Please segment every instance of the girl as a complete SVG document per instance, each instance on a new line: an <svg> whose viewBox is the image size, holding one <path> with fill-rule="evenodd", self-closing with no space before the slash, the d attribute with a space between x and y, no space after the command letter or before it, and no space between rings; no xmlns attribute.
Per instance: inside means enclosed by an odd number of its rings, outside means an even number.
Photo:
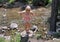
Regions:
<svg viewBox="0 0 60 42"><path fill-rule="evenodd" d="M29 28L27 29L29 30L31 26L31 23L30 23L32 19L32 16L34 16L33 12L31 11L31 7L29 6L28 5L25 9L25 11L19 12L22 16L22 19L25 27Z"/></svg>

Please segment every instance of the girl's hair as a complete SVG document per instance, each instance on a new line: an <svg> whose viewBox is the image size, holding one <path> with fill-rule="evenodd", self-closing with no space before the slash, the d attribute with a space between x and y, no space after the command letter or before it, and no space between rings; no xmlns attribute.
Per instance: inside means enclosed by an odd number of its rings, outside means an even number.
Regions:
<svg viewBox="0 0 60 42"><path fill-rule="evenodd" d="M29 5L24 9L27 10L27 9L31 10L31 7Z"/></svg>

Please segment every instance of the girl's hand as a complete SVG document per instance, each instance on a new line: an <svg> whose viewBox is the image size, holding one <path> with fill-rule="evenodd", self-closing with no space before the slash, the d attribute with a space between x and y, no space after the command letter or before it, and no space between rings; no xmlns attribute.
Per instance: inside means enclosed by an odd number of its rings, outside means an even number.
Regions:
<svg viewBox="0 0 60 42"><path fill-rule="evenodd" d="M19 15L21 12L18 12Z"/></svg>

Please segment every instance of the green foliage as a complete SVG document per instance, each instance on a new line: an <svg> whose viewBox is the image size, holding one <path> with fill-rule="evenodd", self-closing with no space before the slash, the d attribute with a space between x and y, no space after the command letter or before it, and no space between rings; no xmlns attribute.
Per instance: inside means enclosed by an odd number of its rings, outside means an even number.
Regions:
<svg viewBox="0 0 60 42"><path fill-rule="evenodd" d="M0 0L1 3L5 2L12 3L16 1L14 0Z"/></svg>
<svg viewBox="0 0 60 42"><path fill-rule="evenodd" d="M32 3L33 5L37 5L40 1L41 0L33 0Z"/></svg>
<svg viewBox="0 0 60 42"><path fill-rule="evenodd" d="M2 37L0 37L0 42L5 42L5 39Z"/></svg>
<svg viewBox="0 0 60 42"><path fill-rule="evenodd" d="M15 30L11 30L11 38L10 42L15 42L15 38L14 40L15 34Z"/></svg>
<svg viewBox="0 0 60 42"><path fill-rule="evenodd" d="M16 30L12 30L12 33L10 42L20 42L21 38L20 37L20 33L15 31ZM15 32L16 32L16 33L15 34Z"/></svg>
<svg viewBox="0 0 60 42"><path fill-rule="evenodd" d="M28 4L29 4L33 1L31 0L22 0L21 2Z"/></svg>
<svg viewBox="0 0 60 42"><path fill-rule="evenodd" d="M57 32L53 34L53 37L58 38L60 38L60 33L57 33Z"/></svg>
<svg viewBox="0 0 60 42"><path fill-rule="evenodd" d="M42 38L42 35L40 34L36 34L36 38L38 39Z"/></svg>
<svg viewBox="0 0 60 42"><path fill-rule="evenodd" d="M49 2L52 2L52 0L49 0Z"/></svg>
<svg viewBox="0 0 60 42"><path fill-rule="evenodd" d="M32 1L33 5L39 5L37 6L42 5L43 6L48 4L48 3L52 1L53 0L34 0Z"/></svg>
<svg viewBox="0 0 60 42"><path fill-rule="evenodd" d="M39 5L43 6L46 5L52 1L53 0L19 0L19 2L21 2L25 4L32 4L37 6L41 6ZM8 4L9 2L10 4L15 2L17 0L7 0ZM4 0L0 0L0 2L5 2L5 0L3 1Z"/></svg>
<svg viewBox="0 0 60 42"><path fill-rule="evenodd" d="M25 4L28 3L28 0L18 0L21 2Z"/></svg>
<svg viewBox="0 0 60 42"><path fill-rule="evenodd" d="M8 0L0 0L0 3L6 2Z"/></svg>
<svg viewBox="0 0 60 42"><path fill-rule="evenodd" d="M16 33L15 38L15 42L20 42L21 38L20 37L20 33Z"/></svg>
<svg viewBox="0 0 60 42"><path fill-rule="evenodd" d="M0 0L0 4L2 1L4 0Z"/></svg>
<svg viewBox="0 0 60 42"><path fill-rule="evenodd" d="M9 0L9 3L12 3L16 0Z"/></svg>

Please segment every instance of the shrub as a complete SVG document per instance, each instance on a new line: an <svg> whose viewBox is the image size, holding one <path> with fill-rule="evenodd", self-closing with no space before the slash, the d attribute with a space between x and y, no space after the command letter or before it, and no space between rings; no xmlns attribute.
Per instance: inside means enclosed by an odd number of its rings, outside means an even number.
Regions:
<svg viewBox="0 0 60 42"><path fill-rule="evenodd" d="M49 0L33 0L32 2L34 6L44 6L48 4L49 2Z"/></svg>
<svg viewBox="0 0 60 42"><path fill-rule="evenodd" d="M56 38L60 38L60 31L58 34L57 32L53 34L53 37Z"/></svg>

